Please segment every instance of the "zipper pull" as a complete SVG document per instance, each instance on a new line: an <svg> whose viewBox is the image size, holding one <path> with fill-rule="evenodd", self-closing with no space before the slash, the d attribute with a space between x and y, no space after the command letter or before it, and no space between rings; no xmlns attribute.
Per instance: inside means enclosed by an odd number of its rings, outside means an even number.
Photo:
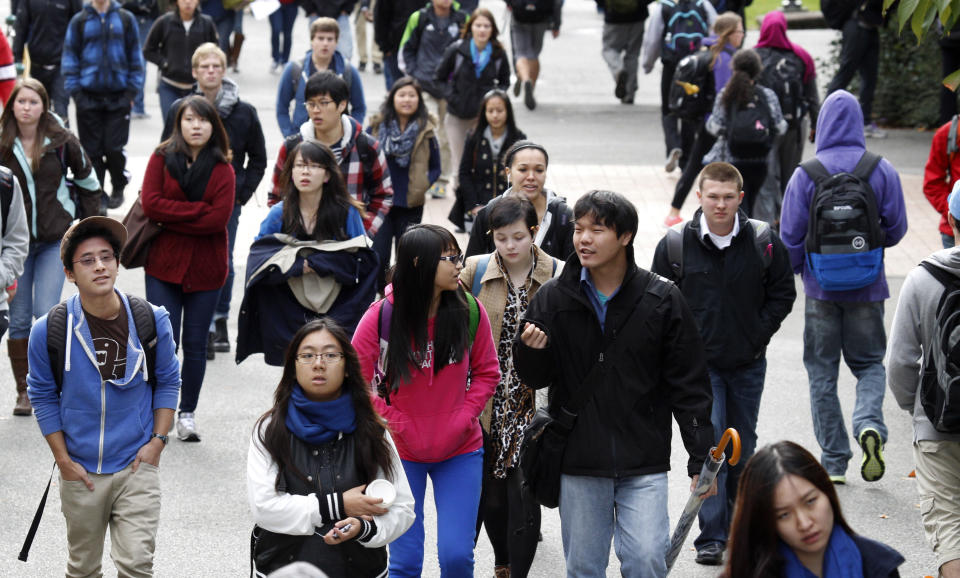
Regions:
<svg viewBox="0 0 960 578"><path fill-rule="evenodd" d="M604 360L604 354L602 351L599 356L599 362L601 362L601 364Z"/></svg>

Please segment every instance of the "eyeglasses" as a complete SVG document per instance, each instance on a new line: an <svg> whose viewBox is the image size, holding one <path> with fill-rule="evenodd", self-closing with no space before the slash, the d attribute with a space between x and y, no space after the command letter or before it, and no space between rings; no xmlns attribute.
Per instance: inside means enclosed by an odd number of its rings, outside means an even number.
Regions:
<svg viewBox="0 0 960 578"><path fill-rule="evenodd" d="M322 361L324 365L328 364L333 365L339 363L344 358L345 354L342 352L332 352L316 353L309 352L305 353L300 353L296 355L296 361L301 364L306 365L313 365L318 359Z"/></svg>
<svg viewBox="0 0 960 578"><path fill-rule="evenodd" d="M113 253L109 253L96 256L89 256L72 262L75 264L79 264L88 268L94 266L98 260L104 265L108 266L115 262L117 256Z"/></svg>
<svg viewBox="0 0 960 578"><path fill-rule="evenodd" d="M463 253L459 253L455 255L445 256L441 256L439 261L445 261L449 262L455 266L458 265L462 265L465 259Z"/></svg>
<svg viewBox="0 0 960 578"><path fill-rule="evenodd" d="M305 102L305 108L309 111L318 111L334 103L334 100L323 100L319 101L309 101Z"/></svg>
<svg viewBox="0 0 960 578"><path fill-rule="evenodd" d="M324 169L322 165L315 163L306 163L298 162L293 164L293 169L299 171L314 171Z"/></svg>

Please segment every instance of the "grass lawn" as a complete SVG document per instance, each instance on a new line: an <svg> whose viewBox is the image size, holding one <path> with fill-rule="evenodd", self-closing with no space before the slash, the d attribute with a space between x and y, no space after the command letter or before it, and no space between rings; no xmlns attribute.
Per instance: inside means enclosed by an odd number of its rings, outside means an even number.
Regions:
<svg viewBox="0 0 960 578"><path fill-rule="evenodd" d="M749 29L758 29L757 18L773 10L781 8L781 0L754 0L752 4L746 8L746 17ZM820 11L820 0L802 0L802 6L808 10L815 11Z"/></svg>

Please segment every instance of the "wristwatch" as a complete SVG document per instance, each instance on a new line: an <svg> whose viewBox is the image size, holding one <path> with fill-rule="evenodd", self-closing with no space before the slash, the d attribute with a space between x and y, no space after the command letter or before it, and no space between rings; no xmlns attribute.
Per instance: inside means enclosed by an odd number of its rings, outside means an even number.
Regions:
<svg viewBox="0 0 960 578"><path fill-rule="evenodd" d="M156 438L160 439L163 443L165 445L167 445L169 437L167 435L163 435L155 432L151 434L150 439Z"/></svg>

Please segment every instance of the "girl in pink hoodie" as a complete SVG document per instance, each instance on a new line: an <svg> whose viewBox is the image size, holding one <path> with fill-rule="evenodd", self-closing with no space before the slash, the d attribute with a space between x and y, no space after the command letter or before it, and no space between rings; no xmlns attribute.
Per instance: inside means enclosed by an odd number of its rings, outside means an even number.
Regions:
<svg viewBox="0 0 960 578"><path fill-rule="evenodd" d="M475 336L470 335L470 307L458 279L464 261L455 237L444 228L433 225L419 225L406 230L398 246L392 286L387 286L387 297L371 306L359 323L352 342L358 352L365 379L373 381L378 362L383 371L380 387L372 393L374 406L388 422L416 502L416 519L410 530L390 546L390 576L421 576L424 532L423 503L427 475L431 477L438 518L438 552L442 575L454 577L473 577L475 525L482 480L482 436L478 417L499 382L499 365L488 318L480 304Z"/></svg>

